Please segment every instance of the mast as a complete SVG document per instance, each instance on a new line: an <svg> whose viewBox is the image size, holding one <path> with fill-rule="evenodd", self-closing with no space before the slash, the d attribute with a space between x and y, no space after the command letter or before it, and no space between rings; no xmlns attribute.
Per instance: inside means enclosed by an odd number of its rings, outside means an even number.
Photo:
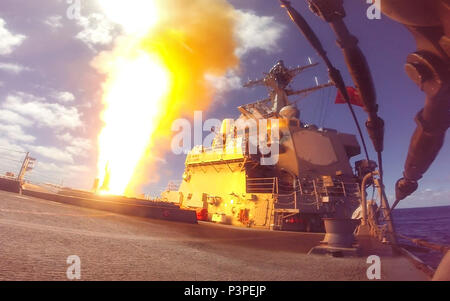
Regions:
<svg viewBox="0 0 450 301"><path fill-rule="evenodd" d="M268 90L269 94L269 98L257 102L242 106L239 108L241 112L260 110L261 116L265 118L271 115L278 115L281 109L292 104L289 100L287 96L298 95L305 95L331 86L335 86L335 84L331 82L321 85L319 85L300 90L292 90L288 88L293 79L301 73L308 69L309 69L318 65L318 63L312 63L309 58L310 63L309 65L294 67L296 68L287 68L282 60L279 60L263 78L249 81L245 84L243 86L247 88L251 88L257 86L265 86ZM271 107L267 105L269 102L273 103Z"/></svg>

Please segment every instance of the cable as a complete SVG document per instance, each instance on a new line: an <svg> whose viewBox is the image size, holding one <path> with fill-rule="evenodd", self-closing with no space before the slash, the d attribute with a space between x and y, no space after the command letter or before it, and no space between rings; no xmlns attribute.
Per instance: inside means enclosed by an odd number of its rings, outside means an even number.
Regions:
<svg viewBox="0 0 450 301"><path fill-rule="evenodd" d="M319 120L318 122L319 128L323 128L323 124L322 123L324 111L325 105L324 92L322 89L321 93L320 104L320 108L319 112L320 112L319 116Z"/></svg>
<svg viewBox="0 0 450 301"><path fill-rule="evenodd" d="M325 122L326 122L330 106L330 104L332 99L331 95L332 97L332 90L330 89L328 89L327 104L325 115L324 124L325 127Z"/></svg>
<svg viewBox="0 0 450 301"><path fill-rule="evenodd" d="M331 89L328 89L326 97L324 94L324 101L325 103L323 112L322 116L321 125L322 128L325 128L325 123L328 111L329 105L330 105ZM324 93L325 95L325 92Z"/></svg>
<svg viewBox="0 0 450 301"><path fill-rule="evenodd" d="M326 53L320 41L317 36L307 22L299 12L294 9L291 5L289 1L281 0L283 6L286 10L291 19L297 26L308 41L325 63L328 69L328 74L331 81L337 88L343 96L349 108L354 121L357 127L359 135L361 139L366 157L369 162L369 157L364 137L355 113L352 106L350 102L350 98L346 88L345 83L339 70L334 67Z"/></svg>

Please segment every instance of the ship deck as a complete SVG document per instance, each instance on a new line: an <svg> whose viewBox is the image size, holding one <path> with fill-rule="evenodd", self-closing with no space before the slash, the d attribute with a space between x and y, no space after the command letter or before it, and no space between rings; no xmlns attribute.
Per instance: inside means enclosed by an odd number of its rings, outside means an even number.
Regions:
<svg viewBox="0 0 450 301"><path fill-rule="evenodd" d="M190 224L126 216L68 205L16 194L0 191L0 280L66 280L67 256L76 255L81 258L81 280L250 280L367 280L366 271L369 265L365 262L368 255L379 255L381 259L381 280L428 280L427 276L419 270L405 257L392 255L389 247L376 243L364 244L364 256L357 258L338 258L306 254L323 239L323 234L269 231L234 227L208 223Z"/></svg>

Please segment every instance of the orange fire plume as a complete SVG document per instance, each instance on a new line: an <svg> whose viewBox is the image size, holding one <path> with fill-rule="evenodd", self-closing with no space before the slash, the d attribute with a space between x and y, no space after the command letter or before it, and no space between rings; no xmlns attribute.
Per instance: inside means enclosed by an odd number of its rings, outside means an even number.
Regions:
<svg viewBox="0 0 450 301"><path fill-rule="evenodd" d="M231 68L238 67L239 61L235 55L236 43L234 36L236 10L224 0L136 0L126 1L98 0L108 17L123 26L124 35L118 38L112 51L101 53L93 62L93 66L107 77L103 85L103 99L104 109L101 115L104 125L98 137L98 176L100 185L109 188L101 193L135 196L142 186L151 181L156 158L168 150L172 122L184 114L189 115L190 111L206 109L212 100L214 90L210 83L204 79L206 75L222 76ZM107 180L107 185L102 185Z"/></svg>

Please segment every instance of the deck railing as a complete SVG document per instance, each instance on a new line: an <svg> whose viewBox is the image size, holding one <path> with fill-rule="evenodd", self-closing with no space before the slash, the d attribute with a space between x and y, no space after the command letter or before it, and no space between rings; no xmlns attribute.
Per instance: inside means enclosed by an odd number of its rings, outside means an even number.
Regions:
<svg viewBox="0 0 450 301"><path fill-rule="evenodd" d="M263 193L274 194L278 194L278 180L275 176L274 178L247 178L246 189L248 194L249 193Z"/></svg>
<svg viewBox="0 0 450 301"><path fill-rule="evenodd" d="M287 184L279 181L277 177L272 178L247 178L247 193L267 193L276 194L280 196L315 196L319 198L326 197L360 197L360 187L359 183L350 182L346 182L339 180L335 180L331 183L327 183L319 179L296 179L294 183Z"/></svg>

